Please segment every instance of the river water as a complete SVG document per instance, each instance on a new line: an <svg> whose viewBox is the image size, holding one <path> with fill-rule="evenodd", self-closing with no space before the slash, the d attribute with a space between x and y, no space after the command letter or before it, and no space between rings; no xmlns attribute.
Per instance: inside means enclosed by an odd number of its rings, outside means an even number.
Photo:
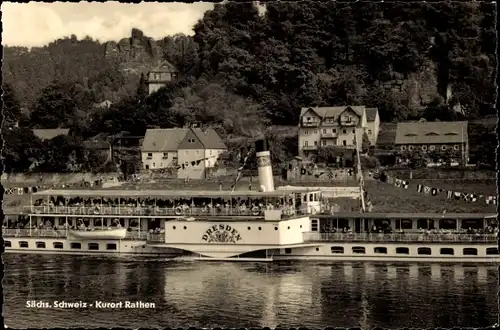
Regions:
<svg viewBox="0 0 500 330"><path fill-rule="evenodd" d="M6 325L14 328L93 327L184 327L239 327L360 327L367 330L377 326L387 328L414 327L418 328L441 327L485 327L498 323L498 268L494 265L417 264L294 262L268 263L178 262L157 259L117 258L86 256L45 256L7 254L3 256L5 268L4 283L4 313ZM27 308L27 301L45 301L53 305L55 301L75 302L80 301L97 306L96 301L107 302L141 301L155 304L155 309L102 309L94 307L71 309L47 308Z"/></svg>

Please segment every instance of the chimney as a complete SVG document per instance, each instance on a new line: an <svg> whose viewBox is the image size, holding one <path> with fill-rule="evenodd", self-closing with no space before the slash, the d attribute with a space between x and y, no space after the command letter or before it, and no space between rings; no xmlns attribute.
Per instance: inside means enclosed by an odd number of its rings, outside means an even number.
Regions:
<svg viewBox="0 0 500 330"><path fill-rule="evenodd" d="M270 153L268 144L267 140L263 139L264 140L258 140L255 144L259 178L260 190L264 192L274 191L274 184L272 168Z"/></svg>

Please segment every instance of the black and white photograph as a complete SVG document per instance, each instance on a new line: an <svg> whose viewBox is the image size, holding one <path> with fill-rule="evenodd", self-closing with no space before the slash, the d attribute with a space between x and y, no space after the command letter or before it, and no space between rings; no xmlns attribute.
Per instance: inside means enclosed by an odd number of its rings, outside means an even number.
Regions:
<svg viewBox="0 0 500 330"><path fill-rule="evenodd" d="M300 328L492 328L499 325L499 238L497 176L497 4L484 1L347 2L307 1L140 2L2 2L2 93L1 158L3 273L3 315L5 328Z"/></svg>

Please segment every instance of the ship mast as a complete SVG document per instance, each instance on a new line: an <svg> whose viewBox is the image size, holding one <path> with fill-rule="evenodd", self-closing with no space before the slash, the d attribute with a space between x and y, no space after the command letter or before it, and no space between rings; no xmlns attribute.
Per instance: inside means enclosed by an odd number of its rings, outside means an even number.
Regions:
<svg viewBox="0 0 500 330"><path fill-rule="evenodd" d="M360 153L359 151L360 145L362 143L362 139L357 139L357 134L355 134L354 139L355 141L354 146L355 144L357 163L357 174L359 177L360 195L362 212L366 212L364 197L364 183L363 176L360 159ZM356 131L356 133L360 132L361 130L357 128L355 131ZM359 144L358 140L360 140L361 142Z"/></svg>

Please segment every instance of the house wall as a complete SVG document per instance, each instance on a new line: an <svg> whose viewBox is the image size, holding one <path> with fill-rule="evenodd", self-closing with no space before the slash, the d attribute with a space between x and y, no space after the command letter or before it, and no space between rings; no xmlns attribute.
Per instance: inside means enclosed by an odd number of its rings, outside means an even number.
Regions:
<svg viewBox="0 0 500 330"><path fill-rule="evenodd" d="M171 167L176 166L177 162L175 160L177 156L177 151L170 151L166 152L166 158L163 152L147 152L143 151L145 152L141 152L141 156L142 164L143 169L157 169Z"/></svg>
<svg viewBox="0 0 500 330"><path fill-rule="evenodd" d="M207 168L213 168L219 155L225 152L227 150L225 149L206 149L204 152L204 158L206 158L205 163L205 167Z"/></svg>
<svg viewBox="0 0 500 330"><path fill-rule="evenodd" d="M372 146L375 146L377 142L378 138L379 131L380 125L380 119L377 111L377 113L374 121L368 122L367 123L367 134L369 139Z"/></svg>
<svg viewBox="0 0 500 330"><path fill-rule="evenodd" d="M178 164L182 166L184 164L185 168L183 169L182 167L178 170L178 178L183 179L187 178L192 179L203 179L205 176L205 162L203 161L196 165L192 166L191 162L201 160L205 158L205 149L178 149Z"/></svg>
<svg viewBox="0 0 500 330"><path fill-rule="evenodd" d="M425 153L433 151L440 153L446 152L446 150L451 149L460 153L461 158L456 161L462 162L463 156L468 163L468 142L462 144L458 143L451 143L429 144L395 144L395 150L400 151L406 151L421 152Z"/></svg>

